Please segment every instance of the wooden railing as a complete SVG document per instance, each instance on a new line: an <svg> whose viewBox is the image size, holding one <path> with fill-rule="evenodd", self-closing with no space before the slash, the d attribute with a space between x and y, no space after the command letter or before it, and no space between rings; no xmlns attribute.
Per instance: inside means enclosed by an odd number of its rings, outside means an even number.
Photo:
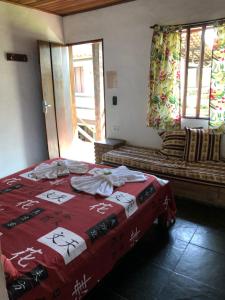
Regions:
<svg viewBox="0 0 225 300"><path fill-rule="evenodd" d="M77 124L78 132L89 141L93 143L94 143L95 139L94 139L96 132L95 125L89 124L88 125L88 120L84 120L78 117L77 118ZM93 135L94 136L92 136L85 131L81 126L84 126L90 130Z"/></svg>

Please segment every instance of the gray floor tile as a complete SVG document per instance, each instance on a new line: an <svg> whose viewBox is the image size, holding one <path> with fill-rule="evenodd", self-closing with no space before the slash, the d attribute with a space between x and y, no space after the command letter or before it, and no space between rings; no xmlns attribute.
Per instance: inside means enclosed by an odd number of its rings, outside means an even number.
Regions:
<svg viewBox="0 0 225 300"><path fill-rule="evenodd" d="M121 268L111 280L107 283L108 287L114 291L121 296L130 300L134 300L138 299L149 300L157 299L157 297L164 286L167 285L170 276L171 276L172 272L168 270L162 269L158 267L151 264L147 265L143 263L135 266L132 272L131 272L125 268Z"/></svg>
<svg viewBox="0 0 225 300"><path fill-rule="evenodd" d="M168 284L162 291L158 297L158 300L179 300L183 299L188 300L223 300L225 299L225 295L222 293L208 286L196 281L178 274L173 274L170 279Z"/></svg>
<svg viewBox="0 0 225 300"><path fill-rule="evenodd" d="M197 245L207 248L211 250L217 251L217 252L225 254L225 232L224 230L214 229L204 226L199 226L196 231L192 239L191 238L191 243Z"/></svg>
<svg viewBox="0 0 225 300"><path fill-rule="evenodd" d="M186 276L203 283L217 289L222 290L225 288L224 283L225 285L225 255L217 253L212 251L195 245L189 244L186 249L177 266L175 272Z"/></svg>
<svg viewBox="0 0 225 300"><path fill-rule="evenodd" d="M152 263L162 267L167 268L171 270L174 270L176 266L184 252L188 244L188 243L178 239L177 239L172 242L171 242L160 250L154 253L154 254L151 259Z"/></svg>
<svg viewBox="0 0 225 300"><path fill-rule="evenodd" d="M100 299L109 300L127 300L129 299L125 298L111 290L104 287L105 286L99 286L101 287L97 287L92 291L84 298L87 300L102 300Z"/></svg>
<svg viewBox="0 0 225 300"><path fill-rule="evenodd" d="M173 240L179 239L186 242L190 242L194 234L197 229L197 225L195 223L191 222L179 218L175 221L177 222L171 227L170 232L171 239L175 239Z"/></svg>

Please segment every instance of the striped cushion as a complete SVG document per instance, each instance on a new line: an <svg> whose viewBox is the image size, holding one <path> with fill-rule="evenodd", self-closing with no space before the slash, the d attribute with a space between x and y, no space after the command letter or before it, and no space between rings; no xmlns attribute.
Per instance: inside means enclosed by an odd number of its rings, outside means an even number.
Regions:
<svg viewBox="0 0 225 300"><path fill-rule="evenodd" d="M186 138L186 134L185 130L178 130L176 131L170 131L162 132L160 135L163 140L162 147L162 148L160 151L162 154L167 156L171 158L183 158L184 156L185 142Z"/></svg>
<svg viewBox="0 0 225 300"><path fill-rule="evenodd" d="M217 133L212 130L196 129L186 128L186 143L185 148L184 159L187 161L208 161L206 160L219 161L220 159L220 154L221 134Z"/></svg>

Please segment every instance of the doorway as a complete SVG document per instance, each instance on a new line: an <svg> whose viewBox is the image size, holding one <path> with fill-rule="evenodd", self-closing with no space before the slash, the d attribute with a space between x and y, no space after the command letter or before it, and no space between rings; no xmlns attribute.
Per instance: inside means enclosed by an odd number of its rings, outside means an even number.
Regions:
<svg viewBox="0 0 225 300"><path fill-rule="evenodd" d="M103 41L99 40L75 45L65 45L39 41L39 50L42 90L43 96L42 100L43 110L45 117L47 142L48 146L49 158L62 157L75 160L80 160L88 162L94 162L94 142L105 138L105 116L104 93L103 64Z"/></svg>
<svg viewBox="0 0 225 300"><path fill-rule="evenodd" d="M90 42L74 45L72 47L73 72L74 82L74 106L76 111L75 113L76 117L74 126L75 132L72 149L74 159L89 162L94 162L94 142L105 138L105 116L104 93L103 62L103 45L102 41L96 41L94 42Z"/></svg>

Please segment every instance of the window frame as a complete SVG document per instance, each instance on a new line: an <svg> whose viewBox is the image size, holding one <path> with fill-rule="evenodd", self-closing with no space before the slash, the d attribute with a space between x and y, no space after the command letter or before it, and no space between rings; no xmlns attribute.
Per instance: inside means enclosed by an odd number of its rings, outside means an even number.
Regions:
<svg viewBox="0 0 225 300"><path fill-rule="evenodd" d="M185 28L186 32L187 31L186 35L185 54L185 64L184 69L185 67L184 76L184 87L183 91L182 112L182 118L187 119L192 119L209 120L209 117L200 117L201 97L202 86L202 82L203 66L204 62L205 40L205 32L207 28L207 24L201 24L203 25L190 26ZM188 70L189 60L190 46L190 42L191 30L194 28L198 28L200 27L201 29L201 38L200 55L199 64L198 68L199 68L198 82L197 87L198 85L195 116L187 116L186 114L187 106L187 102L188 80Z"/></svg>

